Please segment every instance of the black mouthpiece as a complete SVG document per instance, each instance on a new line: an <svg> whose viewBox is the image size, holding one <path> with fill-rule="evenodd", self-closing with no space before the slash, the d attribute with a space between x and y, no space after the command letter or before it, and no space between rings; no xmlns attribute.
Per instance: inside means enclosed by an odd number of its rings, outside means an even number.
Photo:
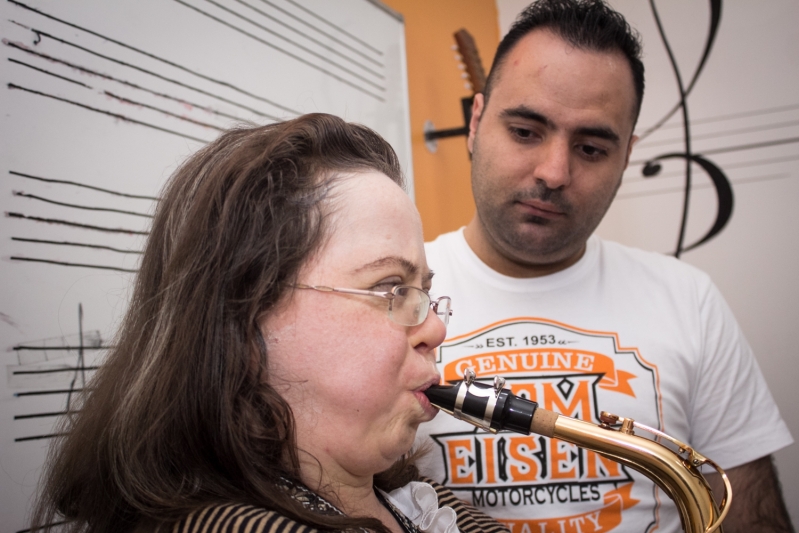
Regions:
<svg viewBox="0 0 799 533"><path fill-rule="evenodd" d="M537 407L536 403L513 395L508 389L501 389L498 394L492 386L474 381L469 384L462 382L453 386L432 386L424 392L433 405L444 410L457 418L464 420L482 428L494 431L506 430L529 435L533 416ZM458 405L459 393L463 396L462 403Z"/></svg>
<svg viewBox="0 0 799 533"><path fill-rule="evenodd" d="M448 411L453 411L456 404L459 386L452 386L434 385L424 391L424 393L433 405Z"/></svg>

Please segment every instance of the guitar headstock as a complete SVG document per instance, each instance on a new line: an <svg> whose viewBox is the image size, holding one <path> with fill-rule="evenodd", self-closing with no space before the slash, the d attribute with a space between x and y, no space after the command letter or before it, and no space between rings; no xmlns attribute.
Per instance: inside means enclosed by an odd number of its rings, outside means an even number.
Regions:
<svg viewBox="0 0 799 533"><path fill-rule="evenodd" d="M467 78L474 94L484 92L486 81L486 75L474 40L471 34L465 29L461 29L454 33L456 44L456 48L461 58Z"/></svg>

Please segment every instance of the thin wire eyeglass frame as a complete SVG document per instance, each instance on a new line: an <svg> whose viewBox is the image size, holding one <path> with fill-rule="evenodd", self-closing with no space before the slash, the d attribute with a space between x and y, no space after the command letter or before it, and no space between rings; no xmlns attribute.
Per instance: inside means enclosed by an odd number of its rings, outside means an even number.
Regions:
<svg viewBox="0 0 799 533"><path fill-rule="evenodd" d="M294 287L300 289L309 289L327 293L335 292L349 294L370 296L383 298L389 300L388 316L392 321L405 326L415 326L423 323L426 319L430 309L441 319L445 326L448 325L449 319L452 315L451 298L447 296L441 296L433 301L427 292L419 288L406 285L396 285L388 292L384 292L355 289L339 288L317 285L295 284ZM409 289L418 293L420 297L420 304L416 322L406 323L408 321L400 321L394 314L394 300L398 298L396 292L403 289ZM423 304L426 299L428 304Z"/></svg>

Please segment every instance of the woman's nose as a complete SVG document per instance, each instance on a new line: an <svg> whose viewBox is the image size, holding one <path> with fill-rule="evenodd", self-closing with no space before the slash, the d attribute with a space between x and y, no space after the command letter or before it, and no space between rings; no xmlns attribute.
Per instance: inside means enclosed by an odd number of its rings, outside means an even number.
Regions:
<svg viewBox="0 0 799 533"><path fill-rule="evenodd" d="M434 349L442 343L446 337L446 326L440 317L431 309L424 321L419 325L411 329L410 336L411 343L414 348L429 354L434 358Z"/></svg>

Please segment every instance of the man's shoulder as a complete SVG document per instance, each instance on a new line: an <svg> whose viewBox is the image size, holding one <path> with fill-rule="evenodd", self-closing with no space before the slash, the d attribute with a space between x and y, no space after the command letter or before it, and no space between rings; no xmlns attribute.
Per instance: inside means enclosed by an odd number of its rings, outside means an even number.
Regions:
<svg viewBox="0 0 799 533"><path fill-rule="evenodd" d="M706 292L713 284L709 276L702 270L672 256L629 246L594 235L589 238L584 256L575 264L565 270L536 278L512 279L501 276L479 260L469 248L462 229L440 235L432 241L424 243L428 263L432 269L441 275L440 282L452 281L461 274L468 272L476 279L487 280L513 290L532 291L548 290L554 287L560 288L580 282L609 284L622 287L649 286L653 284L667 291L676 288L702 293Z"/></svg>
<svg viewBox="0 0 799 533"><path fill-rule="evenodd" d="M470 255L470 251L463 235L463 228L440 235L433 240L425 243L425 251L428 264L435 270L445 269L448 270L469 261Z"/></svg>
<svg viewBox="0 0 799 533"><path fill-rule="evenodd" d="M602 263L602 267L614 271L637 273L665 278L673 277L677 279L690 279L703 283L711 282L709 276L702 270L672 256L657 252L645 250L597 237L593 237L597 242Z"/></svg>
<svg viewBox="0 0 799 533"><path fill-rule="evenodd" d="M451 248L459 242L465 242L463 235L463 228L453 231L441 234L431 241L425 242L425 248L428 253Z"/></svg>

